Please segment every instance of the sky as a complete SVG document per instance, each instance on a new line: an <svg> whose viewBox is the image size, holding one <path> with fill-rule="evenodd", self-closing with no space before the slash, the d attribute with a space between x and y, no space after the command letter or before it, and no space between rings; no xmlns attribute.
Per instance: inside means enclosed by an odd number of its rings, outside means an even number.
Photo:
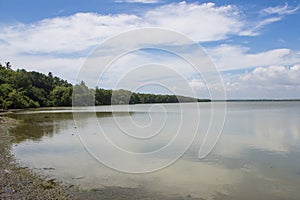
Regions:
<svg viewBox="0 0 300 200"><path fill-rule="evenodd" d="M185 83L193 89L198 97L209 97L212 92L224 88L227 99L285 99L300 98L300 1L290 0L285 1L263 0L242 1L238 0L193 1L159 0L113 0L109 1L95 0L29 0L25 1L13 0L0 0L0 46L1 50L0 61L3 64L8 61L12 64L14 69L19 68L47 73L50 71L54 74L73 83L77 81L78 74L92 53L103 42L127 31L148 27L160 28L177 32L186 36L203 48L219 73L222 81L211 82L194 74L186 63L172 55L161 51L141 50L127 55L119 59L102 81L100 87L109 88L116 88L116 83L130 71L135 70L129 66L144 66L143 70L136 70L132 75L127 77L126 89L133 89L145 92L163 93L163 90L185 95L186 87L181 87L183 82L178 82L175 76L183 76ZM152 87L146 87L147 83L155 83L160 83ZM99 78L100 74L93 74L95 78ZM145 34L144 37L154 37ZM155 67L153 63L162 67ZM132 78L130 82L128 77Z"/></svg>

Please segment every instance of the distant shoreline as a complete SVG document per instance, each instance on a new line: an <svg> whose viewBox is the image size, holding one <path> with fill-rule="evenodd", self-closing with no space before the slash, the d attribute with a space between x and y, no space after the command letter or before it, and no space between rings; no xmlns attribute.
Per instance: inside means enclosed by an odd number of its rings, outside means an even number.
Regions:
<svg viewBox="0 0 300 200"><path fill-rule="evenodd" d="M190 102L186 102L168 103L147 103L129 104L122 104L104 105L94 105L97 106L105 106L122 105L138 105L157 104L168 104L187 103L204 103L223 102L300 102L300 99L235 99L219 100L201 99L197 99L201 101ZM9 112L13 112L18 111L29 109L34 109L32 108L25 108L23 109L0 109L0 116ZM64 107L73 107L71 106L51 106L49 107L38 107L41 108L52 108L57 107L55 108Z"/></svg>
<svg viewBox="0 0 300 200"><path fill-rule="evenodd" d="M228 99L226 100L211 100L211 102L285 102L294 101L292 102L296 101L300 101L300 99Z"/></svg>

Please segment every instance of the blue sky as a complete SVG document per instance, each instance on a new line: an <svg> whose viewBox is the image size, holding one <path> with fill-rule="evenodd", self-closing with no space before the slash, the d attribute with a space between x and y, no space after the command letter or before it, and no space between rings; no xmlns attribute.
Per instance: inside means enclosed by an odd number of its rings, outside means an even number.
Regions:
<svg viewBox="0 0 300 200"><path fill-rule="evenodd" d="M300 98L300 1L284 1L264 0L242 1L238 0L194 1L150 0L121 0L111 1L89 0L84 1L64 0L29 0L25 1L9 0L0 0L0 48L6 50L1 52L0 62L9 61L16 67L39 71L45 73L51 71L55 74L73 82L79 69L91 51L104 40L125 31L146 27L155 27L171 29L184 34L203 46L221 74L224 82L227 98ZM190 74L190 84L198 93L200 97L203 92L203 81ZM166 57L163 64L174 63ZM108 83L105 87L112 87Z"/></svg>

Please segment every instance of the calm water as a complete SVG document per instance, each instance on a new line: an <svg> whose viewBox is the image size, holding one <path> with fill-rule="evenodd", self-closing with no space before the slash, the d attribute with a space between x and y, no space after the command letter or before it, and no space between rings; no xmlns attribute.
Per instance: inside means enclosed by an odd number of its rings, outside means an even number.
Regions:
<svg viewBox="0 0 300 200"><path fill-rule="evenodd" d="M175 104L156 105L108 106L96 107L96 116L93 112L93 108L78 108L75 125L71 108L34 110L12 114L13 117L24 121L11 132L16 135L18 142L13 149L14 153L21 163L39 172L69 183L76 184L85 189L99 188L107 186L112 186L136 188L143 188L152 193L185 199L191 198L218 199L300 199L300 102L235 102L227 104L227 115L223 131L220 139L211 153L203 159L198 159L198 153L206 131L209 127L211 112L210 107L219 103L181 104L181 108ZM189 133L194 131L194 123L197 116L195 111L200 111L199 126L196 133L196 138L188 150L173 164L160 170L144 174L133 174L116 171L102 164L95 159L86 151L86 147L97 155L128 169L135 161L125 159L108 148L99 135L99 128L109 136L110 140L121 148L131 152L145 153L154 151L165 146L176 133L190 137ZM170 151L170 156L163 154L159 157L153 157L153 162L149 163L143 161L139 164L146 168L154 163L167 162L186 140L184 136ZM217 105L214 110L216 115L222 114ZM135 131L132 124L136 125L139 131ZM182 109L186 114L182 120ZM85 149L82 144L86 144Z"/></svg>

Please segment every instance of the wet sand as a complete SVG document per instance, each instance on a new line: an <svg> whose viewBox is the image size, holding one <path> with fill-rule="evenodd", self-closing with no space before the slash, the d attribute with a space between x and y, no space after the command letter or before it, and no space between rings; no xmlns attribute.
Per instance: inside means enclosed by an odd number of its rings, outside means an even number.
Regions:
<svg viewBox="0 0 300 200"><path fill-rule="evenodd" d="M0 199L72 199L71 195L65 192L68 186L60 184L54 180L34 174L31 170L25 167L21 167L17 162L14 157L11 151L11 147L13 143L14 139L9 133L10 128L17 125L17 123L15 120L1 116L0 119L0 185Z"/></svg>

